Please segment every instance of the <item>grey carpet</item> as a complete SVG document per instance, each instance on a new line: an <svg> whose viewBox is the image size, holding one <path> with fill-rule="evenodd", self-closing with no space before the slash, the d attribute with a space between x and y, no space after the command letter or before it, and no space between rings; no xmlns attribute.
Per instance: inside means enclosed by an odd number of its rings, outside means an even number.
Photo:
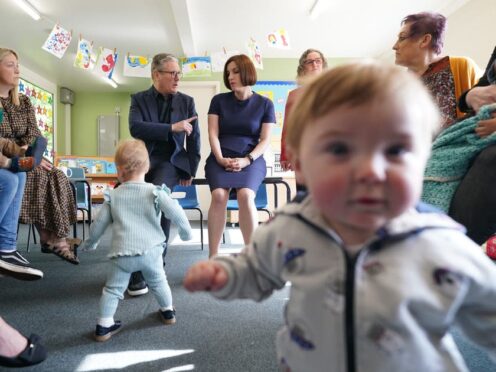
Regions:
<svg viewBox="0 0 496 372"><path fill-rule="evenodd" d="M206 294L189 294L182 286L182 279L187 268L195 262L207 258L208 252L200 250L200 245L172 245L167 255L167 273L177 313L177 324L165 327L159 320L157 312L158 306L151 293L137 298L127 298L120 302L115 318L123 321L123 330L106 343L97 343L92 339L100 294L105 280L106 255L110 237L107 232L98 251L79 253L81 264L77 266L66 263L54 255L41 253L39 246L31 244L31 252L25 252L27 226L21 226L19 249L32 264L43 271L45 276L41 281L23 282L8 278L0 278L0 315L24 334L36 333L42 336L48 351L48 359L38 366L22 369L28 371L91 371L117 369L135 371L277 371L274 341L276 331L282 325L282 314L287 290L281 291L260 304L247 300L221 302Z"/></svg>
<svg viewBox="0 0 496 372"><path fill-rule="evenodd" d="M200 251L200 245L171 245L167 257L167 273L177 311L177 323L172 326L165 326L159 321L156 302L151 293L137 298L127 298L120 302L115 318L123 321L123 330L106 343L98 343L92 340L99 298L105 279L106 256L109 243L109 233L105 235L98 251L80 253L81 265L75 266L64 262L54 255L42 254L38 245L31 245L31 252L26 253L27 226L20 226L19 249L34 265L45 273L44 279L36 282L23 282L8 278L0 278L0 315L26 335L33 333L41 335L48 350L48 359L38 366L22 369L26 371L101 371L110 370L139 371L277 371L274 341L276 332L282 323L283 306L288 295L287 289L277 292L267 300L259 304L248 300L225 302L218 301L206 294L191 294L185 291L181 284L186 269L195 262L207 257L207 251ZM471 371L478 372L496 371L496 365L490 362L486 354L466 341L456 331L455 338ZM220 250L239 249L241 245L232 243L228 236L228 243ZM233 230L234 239L239 231Z"/></svg>

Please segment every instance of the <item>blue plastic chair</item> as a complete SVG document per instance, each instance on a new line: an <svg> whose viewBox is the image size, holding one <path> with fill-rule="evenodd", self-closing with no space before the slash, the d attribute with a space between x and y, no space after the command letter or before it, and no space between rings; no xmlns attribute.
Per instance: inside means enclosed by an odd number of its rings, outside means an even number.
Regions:
<svg viewBox="0 0 496 372"><path fill-rule="evenodd" d="M85 220L88 220L88 226L90 226L92 221L91 204L91 189L90 185L86 179L84 169L76 167L67 168L70 170L68 175L70 180L77 206L77 209L82 212L83 220L83 241L85 238ZM85 212L87 218L85 219Z"/></svg>
<svg viewBox="0 0 496 372"><path fill-rule="evenodd" d="M195 185L185 186L178 185L173 188L173 192L184 192L186 197L176 199L181 207L186 210L197 210L200 214L200 221L201 243L201 249L204 250L203 226L203 214L200 208L200 205L198 199L196 187Z"/></svg>
<svg viewBox="0 0 496 372"><path fill-rule="evenodd" d="M265 211L269 215L269 219L273 214L267 209L268 205L268 201L266 185L263 182L259 187L256 194L255 199L255 205L257 210L261 211ZM239 210L239 206L236 197L236 189L231 190L229 199L227 203L227 210L233 211L234 210Z"/></svg>

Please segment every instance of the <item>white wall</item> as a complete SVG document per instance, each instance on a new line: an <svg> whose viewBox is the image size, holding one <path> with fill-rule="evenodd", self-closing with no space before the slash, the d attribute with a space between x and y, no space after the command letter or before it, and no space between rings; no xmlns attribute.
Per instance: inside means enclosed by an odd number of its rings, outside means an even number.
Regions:
<svg viewBox="0 0 496 372"><path fill-rule="evenodd" d="M448 17L448 25L444 51L446 55L467 56L471 58L484 70L496 44L496 0L471 0Z"/></svg>

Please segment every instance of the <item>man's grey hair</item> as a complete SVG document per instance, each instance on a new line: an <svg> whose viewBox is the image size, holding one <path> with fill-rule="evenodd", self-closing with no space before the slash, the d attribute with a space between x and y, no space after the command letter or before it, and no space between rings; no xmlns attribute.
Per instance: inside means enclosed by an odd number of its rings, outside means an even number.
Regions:
<svg viewBox="0 0 496 372"><path fill-rule="evenodd" d="M169 62L174 62L179 63L178 59L173 55L168 53L159 53L154 56L152 61L151 70L152 75L155 70L159 70L161 68L162 64Z"/></svg>

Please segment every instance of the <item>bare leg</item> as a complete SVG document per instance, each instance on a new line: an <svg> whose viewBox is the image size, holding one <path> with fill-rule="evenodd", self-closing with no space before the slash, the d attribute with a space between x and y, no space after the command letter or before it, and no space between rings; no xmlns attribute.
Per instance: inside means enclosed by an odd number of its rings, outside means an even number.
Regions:
<svg viewBox="0 0 496 372"><path fill-rule="evenodd" d="M227 189L218 188L212 191L211 196L211 202L208 213L208 230L209 252L209 258L217 254L226 222L226 207L229 194Z"/></svg>
<svg viewBox="0 0 496 372"><path fill-rule="evenodd" d="M8 324L0 317L0 356L6 357L10 358L19 355L27 346L27 339L15 329Z"/></svg>
<svg viewBox="0 0 496 372"><path fill-rule="evenodd" d="M245 245L250 243L252 235L254 230L258 224L258 213L256 209L254 201L255 197L255 193L250 189L247 188L237 189L237 194L239 209L239 223Z"/></svg>

